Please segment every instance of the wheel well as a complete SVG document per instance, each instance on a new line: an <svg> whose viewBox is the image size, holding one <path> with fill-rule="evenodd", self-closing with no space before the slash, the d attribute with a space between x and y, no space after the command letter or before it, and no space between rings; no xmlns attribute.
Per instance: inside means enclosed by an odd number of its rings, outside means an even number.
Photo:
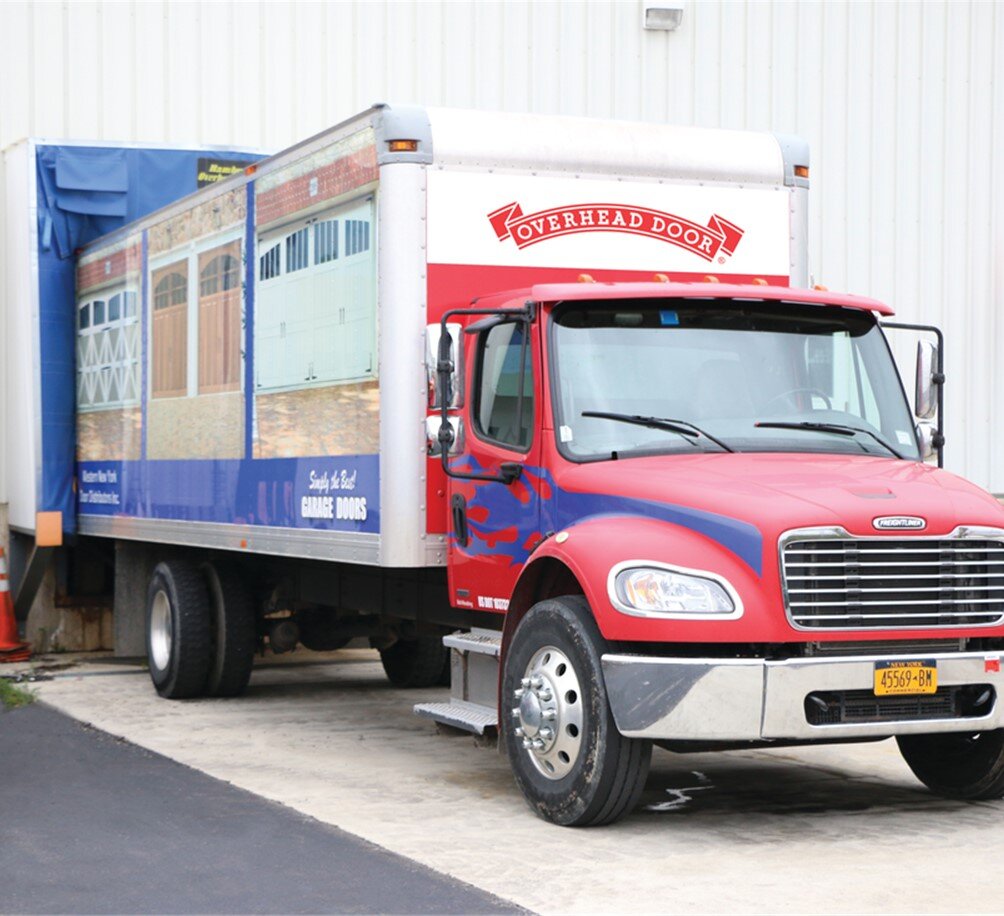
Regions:
<svg viewBox="0 0 1004 916"><path fill-rule="evenodd" d="M522 574L510 600L504 623L502 649L503 656L513 633L520 620L533 605L542 600L567 595L584 595L584 589L572 571L561 561L552 557L543 557L530 565Z"/></svg>

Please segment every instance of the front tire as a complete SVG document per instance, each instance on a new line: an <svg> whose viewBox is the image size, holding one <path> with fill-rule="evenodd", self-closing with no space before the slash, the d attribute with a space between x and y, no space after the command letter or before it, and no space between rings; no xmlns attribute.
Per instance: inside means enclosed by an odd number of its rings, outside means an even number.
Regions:
<svg viewBox="0 0 1004 916"><path fill-rule="evenodd" d="M183 560L170 560L158 564L153 572L148 590L147 611L147 640L149 671L156 690L163 698L182 699L201 695L205 690L211 662L211 634L209 601L205 580L201 572L195 565Z"/></svg>
<svg viewBox="0 0 1004 916"><path fill-rule="evenodd" d="M976 733L948 733L898 736L896 740L904 760L920 781L936 794L955 799L972 800L998 799L1004 796L1004 728L991 731Z"/></svg>
<svg viewBox="0 0 1004 916"><path fill-rule="evenodd" d="M516 629L505 660L500 711L502 738L518 786L531 808L544 819L563 826L597 826L612 823L633 810L644 787L651 759L651 742L627 738L619 734L607 701L600 659L606 646L583 596L571 596L539 602L529 610Z"/></svg>

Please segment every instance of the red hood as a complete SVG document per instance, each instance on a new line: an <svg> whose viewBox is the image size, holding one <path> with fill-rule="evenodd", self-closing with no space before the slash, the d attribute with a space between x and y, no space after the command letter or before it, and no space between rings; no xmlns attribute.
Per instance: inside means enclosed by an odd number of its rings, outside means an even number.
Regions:
<svg viewBox="0 0 1004 916"><path fill-rule="evenodd" d="M877 457L824 454L769 453L703 454L698 455L662 456L566 466L555 476L560 487L570 490L633 497L689 507L745 521L759 528L766 541L774 540L782 531L799 527L839 525L856 535L878 535L872 520L880 516L917 516L926 520L925 535L947 534L961 524L1004 527L1004 507L991 495L954 474L921 463ZM887 533L904 536L905 531Z"/></svg>

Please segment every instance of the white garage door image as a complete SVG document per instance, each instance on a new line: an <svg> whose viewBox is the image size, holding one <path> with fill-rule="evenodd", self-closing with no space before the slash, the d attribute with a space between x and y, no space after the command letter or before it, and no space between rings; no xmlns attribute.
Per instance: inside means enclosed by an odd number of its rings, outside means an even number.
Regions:
<svg viewBox="0 0 1004 916"><path fill-rule="evenodd" d="M119 288L92 294L77 303L77 401L80 411L97 410L134 405L139 402L139 332L136 290Z"/></svg>
<svg viewBox="0 0 1004 916"><path fill-rule="evenodd" d="M376 376L376 287L373 224L374 208L372 196L298 221L264 235L258 239L255 308L255 387L259 392L282 390L362 380Z"/></svg>

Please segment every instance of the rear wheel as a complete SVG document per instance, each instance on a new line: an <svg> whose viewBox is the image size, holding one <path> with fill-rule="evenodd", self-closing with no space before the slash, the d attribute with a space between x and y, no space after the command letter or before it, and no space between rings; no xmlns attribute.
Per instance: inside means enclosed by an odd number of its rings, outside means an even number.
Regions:
<svg viewBox="0 0 1004 916"><path fill-rule="evenodd" d="M542 601L532 607L516 628L504 664L501 711L503 741L518 785L530 807L542 818L563 826L593 826L615 822L633 809L645 784L651 757L651 742L626 738L618 732L607 701L600 660L606 646L584 598L572 596Z"/></svg>
<svg viewBox="0 0 1004 916"><path fill-rule="evenodd" d="M212 643L211 662L206 684L206 693L211 696L232 697L243 693L250 678L257 641L254 603L252 595L244 580L231 568L207 563L203 567L209 598Z"/></svg>
<svg viewBox="0 0 1004 916"><path fill-rule="evenodd" d="M149 670L154 686L162 697L174 699L191 698L204 693L211 662L210 610L206 584L201 572L195 565L183 560L172 560L159 563L154 570L148 590L147 611L147 639Z"/></svg>
<svg viewBox="0 0 1004 916"><path fill-rule="evenodd" d="M425 688L439 685L443 676L444 665L448 663L448 651L443 644L441 635L429 635L423 634L414 639L400 639L388 648L380 650L381 661L388 678L395 686L405 688Z"/></svg>
<svg viewBox="0 0 1004 916"><path fill-rule="evenodd" d="M975 733L952 733L898 736L896 740L904 759L917 778L933 792L949 798L973 800L996 799L1004 797L1004 728L992 731Z"/></svg>

